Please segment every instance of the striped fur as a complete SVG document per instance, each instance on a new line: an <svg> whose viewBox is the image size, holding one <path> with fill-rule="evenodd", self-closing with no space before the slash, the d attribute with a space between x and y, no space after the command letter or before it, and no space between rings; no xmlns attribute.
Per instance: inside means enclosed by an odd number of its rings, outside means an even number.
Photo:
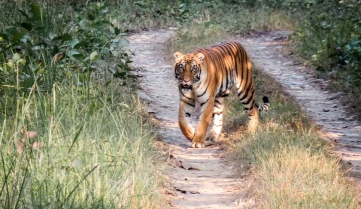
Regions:
<svg viewBox="0 0 361 209"><path fill-rule="evenodd" d="M247 110L249 119L248 128L251 131L255 131L258 123L258 111L264 111L269 109L269 102L267 97L263 97L264 105L258 106L255 102L255 91L254 87L251 61L243 47L238 42L230 42L213 46L210 48L202 48L185 55L179 52L174 53L175 61L174 65L175 75L179 82L180 103L179 112L179 125L182 132L192 143L192 147L204 147L205 139L213 141L216 141L222 129L224 105L224 97L228 96L232 87L236 88L238 96L245 110ZM189 119L195 106L197 100L201 106L201 112L199 121L196 131L189 122ZM211 130L206 137L208 127L211 121L213 116L213 125Z"/></svg>

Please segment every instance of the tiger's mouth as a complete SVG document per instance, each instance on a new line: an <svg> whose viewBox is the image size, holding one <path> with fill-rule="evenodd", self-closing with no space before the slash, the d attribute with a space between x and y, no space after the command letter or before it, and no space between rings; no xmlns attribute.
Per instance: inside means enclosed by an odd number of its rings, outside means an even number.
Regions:
<svg viewBox="0 0 361 209"><path fill-rule="evenodd" d="M191 90L192 89L192 85L185 84L181 84L181 88L184 89L190 89Z"/></svg>

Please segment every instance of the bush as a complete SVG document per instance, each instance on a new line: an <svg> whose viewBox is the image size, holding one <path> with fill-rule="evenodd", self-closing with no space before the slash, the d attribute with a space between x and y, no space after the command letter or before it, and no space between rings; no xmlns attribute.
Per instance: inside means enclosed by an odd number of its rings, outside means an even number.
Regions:
<svg viewBox="0 0 361 209"><path fill-rule="evenodd" d="M294 37L300 52L309 60L311 60L317 66L319 70L325 72L325 71L336 70L342 74L345 81L353 85L358 85L361 80L360 62L361 58L361 22L359 18L360 7L360 3L352 0L341 1L335 0L329 1L317 0L312 6L306 14L306 19L301 28L298 29ZM346 70L346 74L342 72Z"/></svg>

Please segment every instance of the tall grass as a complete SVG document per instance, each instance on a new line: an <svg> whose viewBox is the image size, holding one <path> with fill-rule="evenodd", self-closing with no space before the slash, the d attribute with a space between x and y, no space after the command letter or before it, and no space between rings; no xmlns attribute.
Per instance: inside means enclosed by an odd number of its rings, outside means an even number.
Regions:
<svg viewBox="0 0 361 209"><path fill-rule="evenodd" d="M0 145L1 160L0 167L2 171L0 175L1 188L0 193L0 203L3 208L96 208L155 208L161 195L157 192L161 182L161 169L156 161L156 152L152 146L153 134L152 129L141 115L142 109L136 96L130 97L128 91L113 85L108 89L94 90L90 91L90 100L86 103L82 102L88 97L86 88L68 87L54 85L50 95L44 95L40 92L35 91L26 98L18 100L17 107L17 114L6 118L1 126ZM36 132L37 136L33 138L27 138L25 132Z"/></svg>

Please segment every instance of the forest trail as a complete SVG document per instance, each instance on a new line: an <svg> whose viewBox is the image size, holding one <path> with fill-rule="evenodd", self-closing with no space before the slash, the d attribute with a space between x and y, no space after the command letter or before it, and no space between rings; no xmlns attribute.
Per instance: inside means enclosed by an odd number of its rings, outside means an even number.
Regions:
<svg viewBox="0 0 361 209"><path fill-rule="evenodd" d="M139 77L139 96L148 102L149 111L159 120L160 135L163 142L169 144L169 154L173 166L169 167L168 172L170 187L166 190L169 194L170 203L169 208L186 209L196 208L200 209L225 208L251 208L256 203L248 199L242 199L240 193L250 185L246 179L236 178L232 165L222 157L223 152L219 146L209 146L203 149L190 148L190 143L181 133L177 123L179 98L177 86L177 82L174 77L172 63L169 59L166 43L173 36L174 30L163 30L147 31L130 36L130 50L134 52L133 63ZM298 101L302 109L315 123L320 125L322 134L326 138L336 142L336 151L346 163L352 164L352 172L360 177L361 171L361 125L352 117L347 116L346 111L339 101L339 97L321 89L324 81L312 77L311 70L282 55L281 50L289 32L272 32L266 34L236 39L243 44L256 66L268 73L284 86L286 91ZM197 125L193 116L193 126Z"/></svg>

